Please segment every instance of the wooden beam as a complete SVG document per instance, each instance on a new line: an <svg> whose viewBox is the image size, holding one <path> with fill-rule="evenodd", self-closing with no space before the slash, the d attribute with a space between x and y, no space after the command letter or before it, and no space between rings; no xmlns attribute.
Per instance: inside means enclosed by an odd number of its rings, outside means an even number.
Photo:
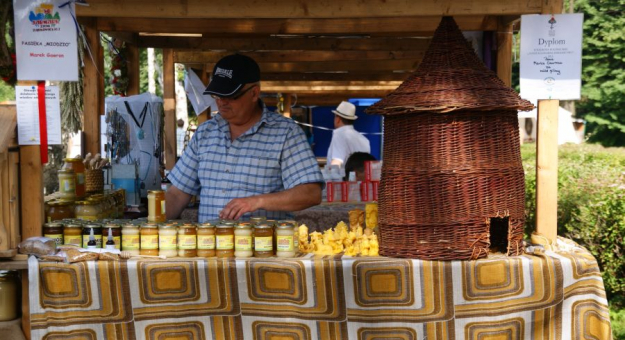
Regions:
<svg viewBox="0 0 625 340"><path fill-rule="evenodd" d="M426 50L420 51L304 51L300 50L294 51L289 50L287 51L245 52L241 53L252 58L258 63L271 62L305 62L328 61L345 61L352 60L356 61L371 60L403 60L407 59L414 60L422 60ZM203 52L195 51L175 51L174 56L175 62L182 63L193 61L193 62L200 61L204 63L215 63L233 52L215 51L207 51Z"/></svg>
<svg viewBox="0 0 625 340"><path fill-rule="evenodd" d="M169 49L163 49L163 89L164 111L164 135L163 140L165 156L165 165L166 169L171 170L175 164L176 160L176 144L177 140L176 135L176 123L175 100L175 72L173 54L173 50Z"/></svg>
<svg viewBox="0 0 625 340"><path fill-rule="evenodd" d="M431 35L438 26L441 20L441 16L381 17L346 18L342 15L340 18L312 19L273 18L269 19L244 18L230 19L198 19L186 18L182 19L160 18L156 20L151 18L107 17L98 18L98 30L109 32L134 32L164 34L169 33L203 34L205 37L250 35L254 36L279 34L288 35L371 35L375 36L400 35ZM497 20L491 16L459 16L455 20L462 31L494 31L497 27Z"/></svg>
<svg viewBox="0 0 625 340"><path fill-rule="evenodd" d="M91 58L85 58L83 86L84 86L84 124L83 128L85 135L85 151L94 155L100 152L100 115L104 113L104 80L102 74L104 72L103 59L103 50L101 47L99 33L95 28L95 19L83 20L84 32L93 55L96 60L97 65L94 65Z"/></svg>
<svg viewBox="0 0 625 340"><path fill-rule="evenodd" d="M502 22L497 32L497 65L496 63L498 77L508 86L511 86L512 78L512 52L513 30L513 24L508 24L506 25Z"/></svg>
<svg viewBox="0 0 625 340"><path fill-rule="evenodd" d="M132 44L128 44L126 48L127 53L126 57L127 61L128 74L129 82L128 86L127 95L136 95L140 93L140 52L137 46Z"/></svg>
<svg viewBox="0 0 625 340"><path fill-rule="evenodd" d="M89 6L76 6L77 16L110 17L178 18L212 18L216 19L231 18L338 18L405 17L417 16L466 15L495 15L540 13L543 1L547 0L499 1L485 0L426 0L407 2L402 0L370 1L353 0L337 1L317 1L307 2L284 0L261 1L233 0L217 0L213 1L197 0L174 1L168 0L89 0Z"/></svg>
<svg viewBox="0 0 625 340"><path fill-rule="evenodd" d="M262 92L292 93L303 94L313 94L326 92L352 92L356 93L364 91L381 91L383 92L395 90L402 82L386 82L382 83L364 82L359 82L362 84L354 84L350 82L336 83L333 84L329 82L314 82L311 84L304 84L301 82L296 83L274 82L265 82L261 84Z"/></svg>
<svg viewBox="0 0 625 340"><path fill-rule="evenodd" d="M559 14L563 13L563 0L543 0L542 3L542 8L540 13L543 14Z"/></svg>
<svg viewBox="0 0 625 340"><path fill-rule="evenodd" d="M536 192L536 232L544 236L550 241L555 242L557 235L557 208L558 186L558 116L559 100L538 100L537 128Z"/></svg>
<svg viewBox="0 0 625 340"><path fill-rule="evenodd" d="M368 38L364 37L336 38L319 37L311 38L294 37L246 38L195 38L140 36L137 43L138 47L169 48L177 50L193 50L197 51L208 50L221 50L235 52L266 51L277 50L296 50L309 51L313 50L332 51L425 51L429 45L431 39L417 38Z"/></svg>
<svg viewBox="0 0 625 340"><path fill-rule="evenodd" d="M262 72L261 79L269 81L403 81L411 74L410 72L398 73L383 72L366 74L350 73L272 73Z"/></svg>
<svg viewBox="0 0 625 340"><path fill-rule="evenodd" d="M40 156L40 147L37 145L28 145L26 146L20 146L20 175L21 181L20 194L22 202L21 209L21 220L22 218L21 231L22 239L24 240L30 237L38 236L42 236L42 227L44 223L43 168Z"/></svg>
<svg viewBox="0 0 625 340"><path fill-rule="evenodd" d="M320 62L311 62L259 63L261 72L277 73L284 72L288 73L293 72L338 72L373 73L381 71L393 72L394 71L410 72L415 70L420 61L410 60L394 60L373 62L364 60L362 61L342 61ZM188 64L201 63L200 59L195 61L190 60L183 63ZM209 69L213 70L214 64L206 64Z"/></svg>
<svg viewBox="0 0 625 340"><path fill-rule="evenodd" d="M353 96L349 94L335 95L331 93L323 93L325 94L309 95L300 95L291 98L292 102L292 105L301 106L330 106L335 107L342 101L346 100L350 98L364 98L357 96ZM277 103L277 99L275 95L271 96L267 96L263 97L263 100L266 105L275 107ZM366 97L369 98L378 98L381 96L376 96L374 97Z"/></svg>

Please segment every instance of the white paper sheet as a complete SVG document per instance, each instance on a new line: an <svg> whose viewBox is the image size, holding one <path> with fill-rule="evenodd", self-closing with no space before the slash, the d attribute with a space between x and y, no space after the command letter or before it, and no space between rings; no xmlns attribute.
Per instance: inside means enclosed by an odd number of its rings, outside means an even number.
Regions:
<svg viewBox="0 0 625 340"><path fill-rule="evenodd" d="M17 113L18 143L21 145L40 145L39 116L38 96L37 86L16 86L16 105ZM46 86L46 112L48 145L61 144L61 130L60 111L59 88L56 86Z"/></svg>

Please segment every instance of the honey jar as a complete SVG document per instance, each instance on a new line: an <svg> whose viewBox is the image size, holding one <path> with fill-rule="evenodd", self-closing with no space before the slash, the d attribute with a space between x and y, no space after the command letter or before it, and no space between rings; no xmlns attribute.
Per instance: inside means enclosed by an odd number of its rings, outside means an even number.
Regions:
<svg viewBox="0 0 625 340"><path fill-rule="evenodd" d="M254 227L254 257L264 258L274 256L273 245L273 227L265 223L260 223Z"/></svg>
<svg viewBox="0 0 625 340"><path fill-rule="evenodd" d="M63 225L59 223L51 222L47 223L45 223L43 227L43 236L54 240L57 246L63 245Z"/></svg>
<svg viewBox="0 0 625 340"><path fill-rule="evenodd" d="M178 257L193 257L197 256L197 230L194 224L186 223L179 227L178 232Z"/></svg>
<svg viewBox="0 0 625 340"><path fill-rule="evenodd" d="M209 222L205 222L197 227L197 256L202 257L212 257L216 256L215 245L216 247L215 232L215 225Z"/></svg>
<svg viewBox="0 0 625 340"><path fill-rule="evenodd" d="M216 228L216 256L221 258L234 256L234 229L232 225L226 224L219 224Z"/></svg>
<svg viewBox="0 0 625 340"><path fill-rule="evenodd" d="M148 201L148 222L165 222L166 218L166 209L165 192L161 190L150 190L147 195Z"/></svg>
<svg viewBox="0 0 625 340"><path fill-rule="evenodd" d="M82 225L72 222L70 222L64 225L63 232L63 244L68 245L74 245L80 247L82 244L82 229L83 229Z"/></svg>
<svg viewBox="0 0 625 340"><path fill-rule="evenodd" d="M155 256L159 255L159 234L157 225L153 224L146 224L141 227L140 232L140 255L151 255Z"/></svg>

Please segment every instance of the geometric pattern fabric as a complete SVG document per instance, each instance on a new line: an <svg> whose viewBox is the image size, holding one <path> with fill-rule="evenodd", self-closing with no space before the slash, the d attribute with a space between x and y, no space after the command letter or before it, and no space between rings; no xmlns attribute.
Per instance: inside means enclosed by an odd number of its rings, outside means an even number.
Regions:
<svg viewBox="0 0 625 340"><path fill-rule="evenodd" d="M164 261L142 260L86 262L71 264L39 262L32 256L29 260L31 328L32 339L251 339L259 340L292 339L361 339L365 340L408 339L611 339L611 332L608 308L601 275L595 260L585 249L571 245L566 251L547 251L529 246L527 255L513 257L494 256L476 261L428 261L401 259L334 256L317 257L307 255L294 259L173 259Z"/></svg>

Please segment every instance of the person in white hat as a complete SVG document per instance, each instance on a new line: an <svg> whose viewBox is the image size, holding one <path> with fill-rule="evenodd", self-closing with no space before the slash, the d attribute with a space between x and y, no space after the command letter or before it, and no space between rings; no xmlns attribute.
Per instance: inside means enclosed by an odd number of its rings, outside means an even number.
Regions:
<svg viewBox="0 0 625 340"><path fill-rule="evenodd" d="M353 153L358 152L370 153L370 143L368 139L360 133L354 129L353 124L357 118L355 105L346 101L342 101L336 109L331 111L335 114L334 121L334 127L333 136L327 154L327 164L334 165L343 166L348 157Z"/></svg>

